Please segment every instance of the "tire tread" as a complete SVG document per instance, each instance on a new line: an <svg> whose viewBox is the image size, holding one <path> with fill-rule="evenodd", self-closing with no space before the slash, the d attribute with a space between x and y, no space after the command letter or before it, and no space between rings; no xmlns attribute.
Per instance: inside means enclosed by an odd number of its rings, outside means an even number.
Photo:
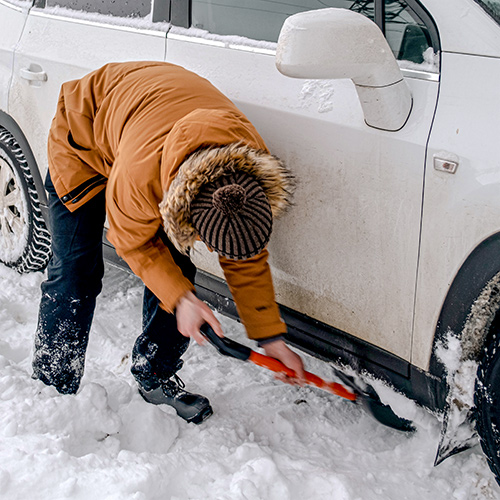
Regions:
<svg viewBox="0 0 500 500"><path fill-rule="evenodd" d="M32 224L26 246L23 253L17 261L4 264L16 270L20 273L27 273L37 271L42 271L47 266L51 253L51 242L50 235L41 211L39 198L29 166L28 162L20 146L12 134L4 128L0 126L0 141L13 155L27 186L27 201L31 214Z"/></svg>

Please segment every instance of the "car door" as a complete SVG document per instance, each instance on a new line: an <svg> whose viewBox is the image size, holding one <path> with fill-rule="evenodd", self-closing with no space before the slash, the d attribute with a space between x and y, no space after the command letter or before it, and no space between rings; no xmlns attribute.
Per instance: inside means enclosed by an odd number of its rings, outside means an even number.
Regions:
<svg viewBox="0 0 500 500"><path fill-rule="evenodd" d="M196 1L185 3L184 18L179 11L178 24L168 32L166 60L186 67L208 78L242 109L260 132L271 151L286 162L298 179L294 206L284 218L276 223L270 246L272 267L278 302L292 309L387 351L405 360L410 361L426 144L438 95L437 39L432 23L416 2L395 1L297 0L285 4L268 1L225 0L220 2ZM350 80L301 80L284 77L275 68L275 43L283 21L290 14L325 7L341 7L360 12L373 19L383 28L396 56L400 61L413 98L413 108L406 124L398 131L378 130L367 125L354 86ZM197 265L211 274L222 276L216 257L200 247L195 255ZM402 363L399 369L404 373L406 364Z"/></svg>
<svg viewBox="0 0 500 500"><path fill-rule="evenodd" d="M26 2L21 6L18 2L14 3L6 0L0 0L0 18L4 27L0 39L0 110L8 112L8 90L10 86L14 57L14 52L16 44L20 38L31 2Z"/></svg>
<svg viewBox="0 0 500 500"><path fill-rule="evenodd" d="M38 0L35 7L30 10L24 31L16 49L13 76L9 104L11 114L21 127L30 143L41 171L47 171L46 146L48 133L55 110L60 88L63 82L77 78L109 62L132 60L164 60L167 23L152 22L151 0L121 4L110 0L100 1ZM162 0L156 2L156 10L167 2Z"/></svg>

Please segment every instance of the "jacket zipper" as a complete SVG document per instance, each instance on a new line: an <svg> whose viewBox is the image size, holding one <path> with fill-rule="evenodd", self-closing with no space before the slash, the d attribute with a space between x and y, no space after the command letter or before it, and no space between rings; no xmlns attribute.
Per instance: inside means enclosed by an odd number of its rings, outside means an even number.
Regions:
<svg viewBox="0 0 500 500"><path fill-rule="evenodd" d="M73 204L77 203L91 191L107 181L107 178L99 174L99 175L93 177L82 184L69 193L63 196L61 199L63 203L67 203L71 202Z"/></svg>

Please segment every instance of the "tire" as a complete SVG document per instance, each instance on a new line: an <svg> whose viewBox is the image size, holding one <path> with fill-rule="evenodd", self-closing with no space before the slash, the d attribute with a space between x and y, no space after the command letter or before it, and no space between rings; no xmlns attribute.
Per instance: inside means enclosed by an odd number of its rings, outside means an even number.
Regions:
<svg viewBox="0 0 500 500"><path fill-rule="evenodd" d="M44 270L50 257L50 235L42 215L37 191L26 159L19 145L13 136L4 128L0 126L0 262L20 273L25 273Z"/></svg>
<svg viewBox="0 0 500 500"><path fill-rule="evenodd" d="M500 486L500 315L497 315L490 328L490 332L483 356L479 363L477 374L475 390L476 422L476 427L480 440L481 446L486 457L490 468Z"/></svg>

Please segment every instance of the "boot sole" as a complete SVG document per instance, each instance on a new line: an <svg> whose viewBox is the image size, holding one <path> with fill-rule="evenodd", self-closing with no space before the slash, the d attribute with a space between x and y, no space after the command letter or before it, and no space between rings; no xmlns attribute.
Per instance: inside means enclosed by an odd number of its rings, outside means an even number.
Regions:
<svg viewBox="0 0 500 500"><path fill-rule="evenodd" d="M156 398L153 396L148 394L144 391L139 388L139 393L143 399L147 402L151 404L158 405L164 405L169 406L175 409L178 416L184 420L189 423L200 424L207 419L213 414L213 408L209 405L201 410L199 413L190 418L186 418L181 415L178 410L174 405L170 405L163 400L163 398Z"/></svg>
<svg viewBox="0 0 500 500"><path fill-rule="evenodd" d="M212 407L210 406L209 406L203 410L198 414L192 418L188 420L185 420L189 423L193 423L198 425L202 423L202 422L210 417L213 413Z"/></svg>

